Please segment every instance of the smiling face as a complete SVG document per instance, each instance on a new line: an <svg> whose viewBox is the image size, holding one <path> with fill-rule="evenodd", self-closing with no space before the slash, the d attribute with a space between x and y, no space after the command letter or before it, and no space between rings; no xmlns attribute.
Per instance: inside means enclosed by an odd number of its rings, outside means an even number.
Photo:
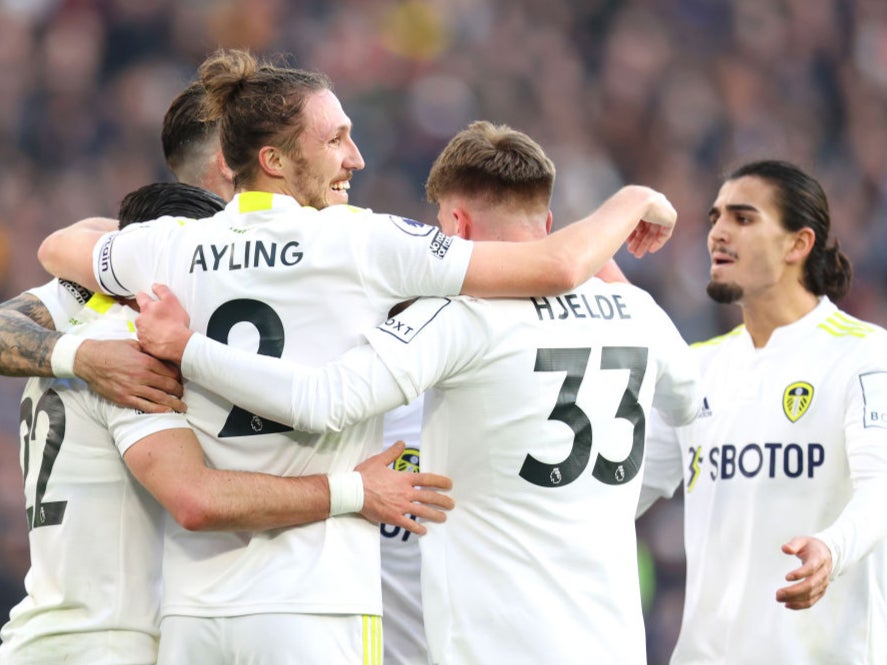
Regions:
<svg viewBox="0 0 887 665"><path fill-rule="evenodd" d="M283 159L283 174L288 192L303 205L321 209L331 205L348 203L349 181L354 171L364 168L365 164L359 151L351 136L351 121L344 111L338 99L331 90L325 89L313 94L307 99L303 110L304 128L297 141L298 155Z"/></svg>
<svg viewBox="0 0 887 665"><path fill-rule="evenodd" d="M787 261L798 234L785 230L780 222L781 212L776 200L776 188L765 180L754 176L745 176L724 182L709 213L711 227L708 236L708 247L711 258L710 282L707 288L709 296L721 303L744 302L778 291L783 284L798 283L798 263Z"/></svg>

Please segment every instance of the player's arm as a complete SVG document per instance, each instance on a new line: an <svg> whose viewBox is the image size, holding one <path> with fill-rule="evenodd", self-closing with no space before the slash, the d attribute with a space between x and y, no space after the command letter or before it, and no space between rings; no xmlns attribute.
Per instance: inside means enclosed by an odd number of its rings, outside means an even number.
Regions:
<svg viewBox="0 0 887 665"><path fill-rule="evenodd" d="M775 598L789 609L805 609L814 605L824 596L831 581L853 566L879 543L887 540L887 522L883 518L883 508L887 503L887 436L878 446L861 455L861 451L850 454L851 474L854 487L852 496L836 521L826 529L816 534L794 537L782 546L782 552L800 558L801 565L788 573L785 580L791 584L777 590Z"/></svg>
<svg viewBox="0 0 887 665"><path fill-rule="evenodd" d="M700 412L705 397L703 384L697 357L683 339L671 320L660 310L660 322L656 326L661 362L655 386L652 404L659 416L670 426L677 427L690 424Z"/></svg>
<svg viewBox="0 0 887 665"><path fill-rule="evenodd" d="M196 382L231 402L255 414L307 431L337 431L406 403L423 391L427 386L418 387L410 395L405 393L378 354L367 344L357 346L323 367L308 367L275 357L257 354L227 345L190 330L188 315L172 292L164 285L154 285L157 301L141 293L137 295L140 311L136 324L141 345L153 355L181 365L183 377Z"/></svg>
<svg viewBox="0 0 887 665"><path fill-rule="evenodd" d="M777 590L776 599L790 609L807 609L823 598L830 582L855 565L878 544L887 540L887 521L883 517L883 508L887 503L887 424L881 421L880 414L887 413L887 360L882 349L874 346L868 355L872 362L866 369L855 374L850 383L845 419L849 424L845 429L847 458L853 490L851 498L834 523L819 533L794 537L781 548L784 553L798 557L802 564L788 573L785 578L791 584ZM878 346L883 347L884 338L880 336Z"/></svg>
<svg viewBox="0 0 887 665"><path fill-rule="evenodd" d="M92 390L115 403L149 412L172 410L184 411L186 405L180 400L182 389L175 369L142 352L136 342L121 340L89 340L57 331L50 311L38 296L25 292L0 305L0 374L9 376L78 377L86 381Z"/></svg>
<svg viewBox="0 0 887 665"><path fill-rule="evenodd" d="M100 238L106 233L117 230L118 226L117 220L100 217L90 217L82 220L54 232L45 238L38 250L38 260L50 274L67 278L80 284L93 291L100 290L93 268L93 251Z"/></svg>
<svg viewBox="0 0 887 665"><path fill-rule="evenodd" d="M701 461L698 457L692 460L689 468L685 468L677 427L688 425L696 418L704 404L704 388L699 367L698 355L688 346L671 320L650 297L651 313L660 319L653 327L657 331L658 357L658 370L652 402L653 408L647 419L643 478L637 512L639 517L659 498L670 498L687 473L687 483L691 490L701 472Z"/></svg>
<svg viewBox="0 0 887 665"><path fill-rule="evenodd" d="M670 498L682 481L684 470L680 446L675 428L667 424L658 410L653 408L647 421L643 479L636 516L640 518L659 498Z"/></svg>
<svg viewBox="0 0 887 665"><path fill-rule="evenodd" d="M7 376L29 376L54 377L51 360L52 352L57 341L63 334L55 330L53 320L48 309L36 295L25 292L0 305L0 374Z"/></svg>
<svg viewBox="0 0 887 665"><path fill-rule="evenodd" d="M419 535L427 530L413 518L442 522L447 517L443 511L453 508L452 499L434 490L451 488L449 479L435 474L396 472L388 466L404 451L402 443L364 461L351 473L294 477L281 477L258 473L212 469L206 466L203 452L193 432L187 428L174 428L150 434L129 447L124 454L124 460L132 473L170 513L177 522L188 530L240 530L255 531L306 524L344 513L359 513L370 521L396 524Z"/></svg>
<svg viewBox="0 0 887 665"><path fill-rule="evenodd" d="M647 187L631 185L622 188L590 215L539 240L523 242L478 242L474 244L461 293L482 297L552 295L568 291L583 283L604 267L626 241L628 250L637 257L659 250L669 239L676 221L676 212L664 195Z"/></svg>

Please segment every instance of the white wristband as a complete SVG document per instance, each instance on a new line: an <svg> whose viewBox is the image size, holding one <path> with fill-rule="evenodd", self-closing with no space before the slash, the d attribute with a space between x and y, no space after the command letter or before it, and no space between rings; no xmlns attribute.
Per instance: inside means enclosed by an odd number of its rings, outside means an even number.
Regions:
<svg viewBox="0 0 887 665"><path fill-rule="evenodd" d="M75 358L78 348L86 338L71 334L63 334L56 342L51 355L51 368L55 377L64 378L75 378L74 367Z"/></svg>
<svg viewBox="0 0 887 665"><path fill-rule="evenodd" d="M358 471L331 474L327 474L328 479L330 496L330 516L359 512L364 506L364 489L362 477Z"/></svg>

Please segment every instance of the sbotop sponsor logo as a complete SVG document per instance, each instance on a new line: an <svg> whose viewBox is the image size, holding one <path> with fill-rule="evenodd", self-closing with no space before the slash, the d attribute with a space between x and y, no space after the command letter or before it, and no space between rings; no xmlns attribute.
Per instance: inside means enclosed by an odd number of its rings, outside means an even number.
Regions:
<svg viewBox="0 0 887 665"><path fill-rule="evenodd" d="M822 444L814 442L805 444L793 443L768 442L763 444L753 443L742 445L726 444L709 448L703 446L690 448L689 452L693 463L689 466L690 476L687 483L688 491L692 491L700 477L708 476L712 480L727 481L735 479L771 478L814 478L817 471L826 462L825 449Z"/></svg>

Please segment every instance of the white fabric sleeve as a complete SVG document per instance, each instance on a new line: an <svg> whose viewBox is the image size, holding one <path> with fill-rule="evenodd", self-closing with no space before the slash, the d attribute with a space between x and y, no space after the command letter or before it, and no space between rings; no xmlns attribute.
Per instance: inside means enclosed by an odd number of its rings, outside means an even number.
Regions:
<svg viewBox="0 0 887 665"><path fill-rule="evenodd" d="M683 480L683 465L680 445L676 429L665 422L658 410L653 409L647 421L647 434L644 461L644 473L636 516L639 517L650 508L655 501L661 498L670 498Z"/></svg>
<svg viewBox="0 0 887 665"><path fill-rule="evenodd" d="M661 344L661 363L653 398L653 405L668 425L677 426L689 424L699 412L704 397L701 374L696 357L684 340L673 323L663 311L661 317L663 321L657 328Z"/></svg>
<svg viewBox="0 0 887 665"><path fill-rule="evenodd" d="M107 233L100 237L93 250L93 269L95 278L104 294L133 299L138 291L148 291L153 282L164 280L158 278L158 266L162 265L161 257L165 256L165 250L176 241L171 236L181 225L181 219L167 216L148 222L130 225L122 230Z"/></svg>
<svg viewBox="0 0 887 665"><path fill-rule="evenodd" d="M404 310L367 333L366 338L392 374L409 402L429 388L469 367L486 353L494 335L488 323L496 318L493 314L484 315L484 311L492 307L492 301L477 300L469 297L443 298L426 297L418 299Z"/></svg>
<svg viewBox="0 0 887 665"><path fill-rule="evenodd" d="M447 236L439 228L396 216L370 213L374 218L361 226L364 234L360 250L364 256L355 264L363 270L362 279L369 293L385 293L394 294L406 300L419 296L452 296L460 293L467 271L474 243L458 237Z"/></svg>
<svg viewBox="0 0 887 665"><path fill-rule="evenodd" d="M68 280L53 279L46 284L26 290L40 300L51 316L56 330L63 332L72 326L72 321L89 299L92 294L88 289Z"/></svg>
<svg viewBox="0 0 887 665"><path fill-rule="evenodd" d="M148 436L164 430L179 429L191 429L186 416L177 412L159 413L147 413L115 405L105 400L101 400L101 407L104 411L104 421L122 457L130 447Z"/></svg>
<svg viewBox="0 0 887 665"><path fill-rule="evenodd" d="M184 378L194 381L240 407L263 417L287 424L304 431L340 431L344 428L408 402L391 373L370 346L362 345L349 350L338 359L318 368L299 365L283 359L253 353L226 345L198 334L193 334L185 348L181 365Z"/></svg>
<svg viewBox="0 0 887 665"><path fill-rule="evenodd" d="M887 521L883 516L883 510L887 502L887 479L877 479L869 478L855 483L853 495L839 517L831 526L813 536L827 544L832 556L832 570L830 578L835 579L870 552L878 542L887 538L887 530L884 526Z"/></svg>
<svg viewBox="0 0 887 665"><path fill-rule="evenodd" d="M828 546L832 555L832 579L836 578L866 555L880 542L887 539L887 522L882 513L887 504L887 371L868 371L854 376L850 386L846 409L845 439L853 491L852 497L836 521L824 530L814 535Z"/></svg>

